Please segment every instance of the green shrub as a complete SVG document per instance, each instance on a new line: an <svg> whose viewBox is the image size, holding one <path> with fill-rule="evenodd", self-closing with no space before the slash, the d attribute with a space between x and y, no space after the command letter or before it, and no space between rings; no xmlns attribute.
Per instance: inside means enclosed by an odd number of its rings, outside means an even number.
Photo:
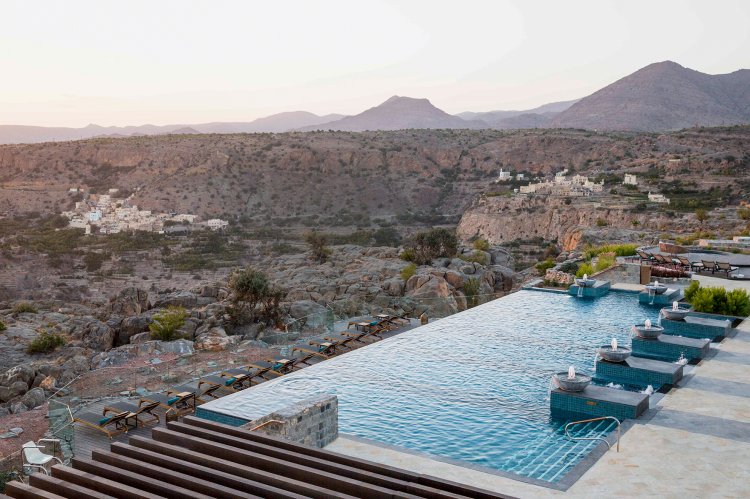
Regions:
<svg viewBox="0 0 750 499"><path fill-rule="evenodd" d="M602 253L613 253L619 257L632 256L636 254L637 244L608 244L595 247L588 247L584 253L584 259L590 259Z"/></svg>
<svg viewBox="0 0 750 499"><path fill-rule="evenodd" d="M426 264L430 264L434 258L445 257L453 258L456 254L458 249L458 240L454 232L443 228L433 228L431 230L417 233L407 247L411 251L407 260L402 253L402 259L421 265Z"/></svg>
<svg viewBox="0 0 750 499"><path fill-rule="evenodd" d="M404 261L413 262L413 261L415 257L414 250L410 248L405 248L402 252L399 257Z"/></svg>
<svg viewBox="0 0 750 499"><path fill-rule="evenodd" d="M410 277L411 277L416 274L416 271L417 267L414 263L410 263L410 264L406 266L400 271L400 275L404 282L408 281Z"/></svg>
<svg viewBox="0 0 750 499"><path fill-rule="evenodd" d="M479 238L474 241L473 246L475 250L486 251L488 251L490 248L489 242L485 239L481 238Z"/></svg>
<svg viewBox="0 0 750 499"><path fill-rule="evenodd" d="M551 259L547 259L547 260L540 262L539 263L535 265L535 267L539 273L539 275L544 275L548 269L549 269L555 266L555 262Z"/></svg>
<svg viewBox="0 0 750 499"><path fill-rule="evenodd" d="M153 316L153 322L148 326L151 333L151 338L155 340L170 341L177 339L181 336L178 331L185 323L187 312L183 307L177 307L171 306L166 309L160 311Z"/></svg>
<svg viewBox="0 0 750 499"><path fill-rule="evenodd" d="M685 295L686 299L690 302L694 310L700 312L743 317L750 315L750 297L745 289L737 289L727 292L725 288L721 287L701 287L695 280L686 290Z"/></svg>
<svg viewBox="0 0 750 499"><path fill-rule="evenodd" d="M4 331L8 328L7 327L4 322L0 321L0 331Z"/></svg>
<svg viewBox="0 0 750 499"><path fill-rule="evenodd" d="M476 306L478 302L478 294L480 286L479 280L473 277L466 280L463 285L463 289L465 294L467 298L467 304L469 308Z"/></svg>
<svg viewBox="0 0 750 499"><path fill-rule="evenodd" d="M594 268L595 272L602 271L611 267L615 265L616 261L614 257L601 255L603 256L599 256L598 260Z"/></svg>
<svg viewBox="0 0 750 499"><path fill-rule="evenodd" d="M331 254L331 249L326 246L327 242L327 239L325 235L313 231L305 234L304 239L309 246L312 253L313 260L319 263L325 263Z"/></svg>
<svg viewBox="0 0 750 499"><path fill-rule="evenodd" d="M32 303L26 302L19 302L13 307L12 312L15 314L27 313L31 313L35 314L39 312L36 307Z"/></svg>
<svg viewBox="0 0 750 499"><path fill-rule="evenodd" d="M464 255L460 255L459 258L464 261L478 263L481 265L488 265L489 262L487 254L480 251L476 251L468 256Z"/></svg>
<svg viewBox="0 0 750 499"><path fill-rule="evenodd" d="M600 227L608 226L609 225L607 221L605 219L601 218L597 218L596 223L597 226Z"/></svg>
<svg viewBox="0 0 750 499"><path fill-rule="evenodd" d="M561 265L559 271L571 274L576 274L579 268L579 265L575 262L566 262Z"/></svg>
<svg viewBox="0 0 750 499"><path fill-rule="evenodd" d="M575 275L579 278L583 277L585 275L591 275L594 273L594 269L590 262L587 262L580 265Z"/></svg>
<svg viewBox="0 0 750 499"><path fill-rule="evenodd" d="M27 353L31 354L46 353L50 352L62 346L66 343L65 337L59 333L46 330L42 330L35 339L31 342L27 348Z"/></svg>
<svg viewBox="0 0 750 499"><path fill-rule="evenodd" d="M700 283L697 281L693 280L687 288L686 287L684 291L685 299L689 302L691 302L692 298L695 294L700 288Z"/></svg>

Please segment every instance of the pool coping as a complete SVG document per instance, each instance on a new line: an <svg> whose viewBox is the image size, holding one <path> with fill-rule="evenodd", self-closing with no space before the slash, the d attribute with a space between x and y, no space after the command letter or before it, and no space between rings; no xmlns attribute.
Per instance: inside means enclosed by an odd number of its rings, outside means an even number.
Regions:
<svg viewBox="0 0 750 499"><path fill-rule="evenodd" d="M525 476L453 458L441 456L407 448L399 445L387 443L348 433L340 433L339 436L360 443L426 459L509 479L519 482L548 489L564 492L570 488L595 464L608 452L610 448L605 441L601 441L593 448L557 482L550 482ZM621 435L626 433L632 427L637 423L632 420L624 420L620 426ZM608 443L613 431L606 438ZM615 444L610 442L611 446Z"/></svg>

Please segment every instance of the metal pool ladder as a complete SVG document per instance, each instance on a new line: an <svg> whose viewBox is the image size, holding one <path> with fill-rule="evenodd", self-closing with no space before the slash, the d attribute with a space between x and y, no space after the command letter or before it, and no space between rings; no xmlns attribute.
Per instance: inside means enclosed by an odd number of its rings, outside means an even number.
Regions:
<svg viewBox="0 0 750 499"><path fill-rule="evenodd" d="M601 417L571 422L565 425L564 430L566 437L571 440L603 440L611 450L611 445L605 437L600 435L593 437L573 437L569 432L569 428L575 425L598 421L609 420L615 421L617 425L617 434L616 451L619 452L620 437L621 431L620 427L621 423L617 418L610 416Z"/></svg>

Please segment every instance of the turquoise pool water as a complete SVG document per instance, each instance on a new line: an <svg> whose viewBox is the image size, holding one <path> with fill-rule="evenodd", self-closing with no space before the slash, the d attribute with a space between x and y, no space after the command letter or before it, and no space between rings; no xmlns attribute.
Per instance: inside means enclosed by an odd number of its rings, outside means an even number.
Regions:
<svg viewBox="0 0 750 499"><path fill-rule="evenodd" d="M288 404L322 393L333 393L339 397L339 431L437 456L458 460L548 482L557 482L591 450L597 442L566 440L560 422L549 419L549 391L551 374L574 365L578 371L593 374L595 348L616 337L621 346L630 346L629 326L648 318L656 322L658 309L640 305L635 294L613 292L593 300L533 291L522 291L374 344L208 404L202 408L253 419ZM592 429L606 429L606 422Z"/></svg>

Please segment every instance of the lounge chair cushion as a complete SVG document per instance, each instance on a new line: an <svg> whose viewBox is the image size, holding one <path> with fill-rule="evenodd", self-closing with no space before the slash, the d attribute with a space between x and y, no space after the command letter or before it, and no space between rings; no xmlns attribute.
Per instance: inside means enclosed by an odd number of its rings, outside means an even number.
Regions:
<svg viewBox="0 0 750 499"><path fill-rule="evenodd" d="M99 420L98 423L101 426L105 425L113 418L108 416L109 417L104 417Z"/></svg>
<svg viewBox="0 0 750 499"><path fill-rule="evenodd" d="M176 396L169 398L167 401L167 405L171 405L180 400L180 397L177 397Z"/></svg>
<svg viewBox="0 0 750 499"><path fill-rule="evenodd" d="M225 381L225 386L230 386L236 382L237 380L237 378L233 377L229 378Z"/></svg>

